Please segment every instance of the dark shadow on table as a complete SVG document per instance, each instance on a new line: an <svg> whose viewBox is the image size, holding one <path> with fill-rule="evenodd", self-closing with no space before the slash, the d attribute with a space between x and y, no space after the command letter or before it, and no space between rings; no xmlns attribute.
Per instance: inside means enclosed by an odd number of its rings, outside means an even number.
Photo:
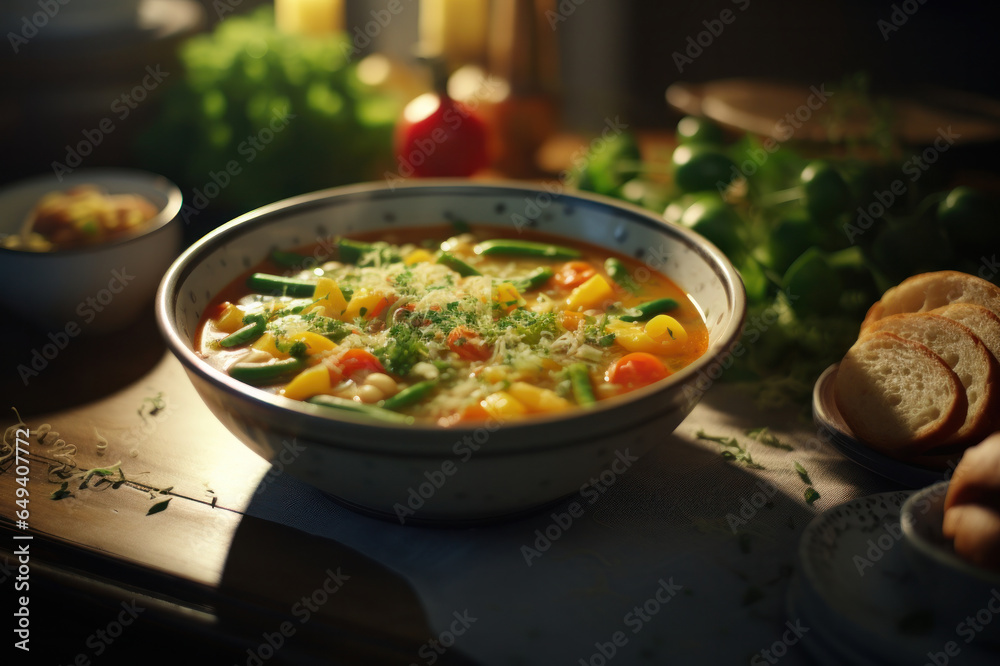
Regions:
<svg viewBox="0 0 1000 666"><path fill-rule="evenodd" d="M142 378L160 361L166 348L155 321L153 304L149 303L138 320L120 331L98 336L80 335L69 339L62 330L37 329L19 319L8 311L0 309L0 321L6 322L0 329L0 349L3 349L4 365L0 383L0 410L15 406L23 418L36 414L64 410L103 398Z"/></svg>

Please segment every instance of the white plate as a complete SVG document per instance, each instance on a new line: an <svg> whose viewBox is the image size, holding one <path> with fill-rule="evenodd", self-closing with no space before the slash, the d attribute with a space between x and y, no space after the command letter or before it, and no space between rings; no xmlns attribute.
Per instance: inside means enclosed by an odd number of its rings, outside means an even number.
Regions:
<svg viewBox="0 0 1000 666"><path fill-rule="evenodd" d="M861 466L909 488L921 488L946 479L943 471L908 464L891 458L877 451L855 436L840 414L835 401L833 390L838 365L835 364L826 369L817 380L813 393L813 417L816 424L827 432L831 444L844 455Z"/></svg>
<svg viewBox="0 0 1000 666"><path fill-rule="evenodd" d="M921 664L927 662L929 653L943 653L950 642L960 651L960 663L991 663L987 658L991 646L984 641L965 642L964 634L957 633L955 622L935 614L935 597L911 565L905 552L899 518L902 505L911 493L906 490L863 497L837 506L816 517L806 528L800 541L796 579L789 590L788 609L790 622L798 620L810 630L803 636L803 644L821 663L882 664L902 663ZM904 626L915 627L917 617L927 620L921 630L902 630ZM969 608L973 615L981 600L970 600Z"/></svg>

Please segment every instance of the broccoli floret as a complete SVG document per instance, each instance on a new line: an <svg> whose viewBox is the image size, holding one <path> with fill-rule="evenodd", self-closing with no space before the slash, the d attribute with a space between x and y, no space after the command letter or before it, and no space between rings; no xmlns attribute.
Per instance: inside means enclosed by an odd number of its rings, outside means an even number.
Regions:
<svg viewBox="0 0 1000 666"><path fill-rule="evenodd" d="M373 351L375 355L389 371L398 376L406 376L410 372L414 365L427 357L428 351L418 332L404 322L392 326L389 331L389 343Z"/></svg>

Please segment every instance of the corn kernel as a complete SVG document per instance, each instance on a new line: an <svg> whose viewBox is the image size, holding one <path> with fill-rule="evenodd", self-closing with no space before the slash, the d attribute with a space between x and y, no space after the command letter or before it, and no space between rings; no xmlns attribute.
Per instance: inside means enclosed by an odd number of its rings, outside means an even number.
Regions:
<svg viewBox="0 0 1000 666"><path fill-rule="evenodd" d="M600 275L594 275L572 291L567 299L566 305L568 310L585 310L598 307L606 301L613 299L613 290L604 277Z"/></svg>
<svg viewBox="0 0 1000 666"><path fill-rule="evenodd" d="M625 322L618 320L612 320L606 325L606 329L615 335L615 341L630 352L645 352L657 355L667 355L675 351L675 342L668 339L664 342L658 341L648 335L641 324L637 323Z"/></svg>
<svg viewBox="0 0 1000 666"><path fill-rule="evenodd" d="M510 419L516 419L523 415L528 411L525 405L508 393L504 391L499 391L489 395L480 403L484 410L491 416L500 422Z"/></svg>
<svg viewBox="0 0 1000 666"><path fill-rule="evenodd" d="M496 286L493 296L493 300L497 308L505 314L508 314L520 306L524 306L526 302L514 285L508 282L504 282Z"/></svg>
<svg viewBox="0 0 1000 666"><path fill-rule="evenodd" d="M523 382L514 382L508 387L507 392L533 412L553 412L566 410L572 407L571 403L565 399L557 395L554 391Z"/></svg>
<svg viewBox="0 0 1000 666"><path fill-rule="evenodd" d="M313 294L314 306L324 307L331 316L337 317L347 309L347 302L337 283L333 279L325 277L320 277Z"/></svg>
<svg viewBox="0 0 1000 666"><path fill-rule="evenodd" d="M302 371L291 380L280 393L286 397L296 400L305 400L319 394L326 393L331 387L329 371L325 365L320 364Z"/></svg>
<svg viewBox="0 0 1000 666"><path fill-rule="evenodd" d="M279 359L284 359L290 356L286 353L277 348L275 336L270 332L266 332L250 346L254 349L268 353Z"/></svg>
<svg viewBox="0 0 1000 666"><path fill-rule="evenodd" d="M386 301L385 297L380 294L362 289L353 295L345 310L341 319L345 321L352 321L358 317L371 318L378 308L382 301Z"/></svg>
<svg viewBox="0 0 1000 666"><path fill-rule="evenodd" d="M428 250L422 249L416 249L404 258L404 264L408 266L424 262L432 262L435 258Z"/></svg>
<svg viewBox="0 0 1000 666"><path fill-rule="evenodd" d="M316 354L322 352L332 350L337 346L332 340L312 331L304 331L289 336L288 340L293 343L299 341L304 342L307 346L308 354Z"/></svg>
<svg viewBox="0 0 1000 666"><path fill-rule="evenodd" d="M644 330L649 337L658 342L664 342L675 341L682 342L687 339L687 332L679 322L674 318L668 315L661 314L654 317L646 323Z"/></svg>
<svg viewBox="0 0 1000 666"><path fill-rule="evenodd" d="M221 315L215 322L215 327L221 332L228 333L232 333L238 330L244 326L243 321L245 314L239 307L232 303L227 303Z"/></svg>

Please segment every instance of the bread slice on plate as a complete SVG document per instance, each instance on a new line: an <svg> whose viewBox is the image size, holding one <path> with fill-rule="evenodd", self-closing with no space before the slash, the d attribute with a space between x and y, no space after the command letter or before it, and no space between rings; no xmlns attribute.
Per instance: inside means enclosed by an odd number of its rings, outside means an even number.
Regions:
<svg viewBox="0 0 1000 666"><path fill-rule="evenodd" d="M988 281L969 274L955 271L939 271L912 276L884 293L881 299L871 306L861 326L862 331L866 330L873 322L892 315L909 312L924 312L953 303L969 303L984 306L1000 318L1000 288Z"/></svg>
<svg viewBox="0 0 1000 666"><path fill-rule="evenodd" d="M984 307L968 303L954 303L930 311L931 314L937 314L953 320L967 327L980 339L996 360L1000 363L1000 318Z"/></svg>
<svg viewBox="0 0 1000 666"><path fill-rule="evenodd" d="M856 436L870 446L894 457L912 456L944 443L966 422L967 403L963 386L956 375L943 360L924 345L887 332L877 332L859 339L846 354L839 366L834 384L834 397L839 411Z"/></svg>
<svg viewBox="0 0 1000 666"><path fill-rule="evenodd" d="M997 385L997 371L996 361L977 336L960 323L942 316L926 312L894 315L875 321L862 333L862 337L880 332L890 333L921 344L940 357L957 376L964 389L968 405L964 424L944 444L970 442L975 439L980 439L992 431L996 413L1000 407L1000 389Z"/></svg>

